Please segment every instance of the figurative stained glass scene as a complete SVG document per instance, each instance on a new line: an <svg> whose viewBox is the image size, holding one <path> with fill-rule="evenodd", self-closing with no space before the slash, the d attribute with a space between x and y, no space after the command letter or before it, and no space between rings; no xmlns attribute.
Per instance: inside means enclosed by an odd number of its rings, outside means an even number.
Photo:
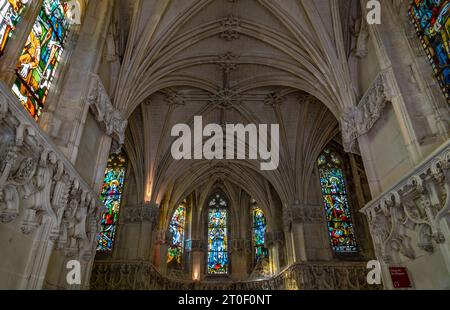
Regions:
<svg viewBox="0 0 450 310"><path fill-rule="evenodd" d="M216 194L209 202L208 223L208 273L219 275L228 273L228 251L227 218L227 202L220 194Z"/></svg>
<svg viewBox="0 0 450 310"><path fill-rule="evenodd" d="M173 235L172 242L168 250L168 254L167 261L168 264L181 264L184 247L184 231L186 220L186 208L181 204L175 211L173 215L170 223L169 230Z"/></svg>
<svg viewBox="0 0 450 310"><path fill-rule="evenodd" d="M318 160L318 164L320 176L320 180L327 220L328 228L332 247L334 252L355 252L358 250L356 241L354 235L354 231L345 180L343 173L341 160L336 154L327 148Z"/></svg>
<svg viewBox="0 0 450 310"><path fill-rule="evenodd" d="M0 56L4 55L5 48L7 43L12 36L17 24L19 23L23 12L29 0L0 0Z"/></svg>
<svg viewBox="0 0 450 310"><path fill-rule="evenodd" d="M253 232L253 240L255 251L255 260L258 261L265 258L269 257L268 249L264 246L265 244L265 235L267 228L266 218L262 209L255 205L252 208Z"/></svg>
<svg viewBox="0 0 450 310"><path fill-rule="evenodd" d="M450 21L449 17L450 11L450 0L414 0L411 5L409 13L424 48L433 67L434 72L437 77L447 99L450 103L450 48L449 44L450 32Z"/></svg>
<svg viewBox="0 0 450 310"><path fill-rule="evenodd" d="M67 4L62 4L61 0L44 0L41 9L26 43L19 60L16 72L17 77L13 87L13 91L18 97L23 106L27 109L31 116L37 120L41 114L45 104L50 86L63 51L69 27L69 23L66 15L68 9Z"/></svg>
<svg viewBox="0 0 450 310"><path fill-rule="evenodd" d="M117 155L113 154L109 159L107 168L105 172L105 176L100 199L102 201L104 208L102 213L101 228L97 250L98 251L110 251L112 250L119 214L121 201L124 185L124 181L126 169L126 161L125 156L121 154Z"/></svg>

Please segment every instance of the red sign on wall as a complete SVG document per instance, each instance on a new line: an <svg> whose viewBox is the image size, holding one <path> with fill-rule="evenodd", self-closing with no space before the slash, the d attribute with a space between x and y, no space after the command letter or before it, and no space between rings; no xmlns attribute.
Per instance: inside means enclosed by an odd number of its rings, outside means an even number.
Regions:
<svg viewBox="0 0 450 310"><path fill-rule="evenodd" d="M410 279L408 273L407 268L403 267L389 267L389 269L392 281L394 288L410 288L412 287Z"/></svg>

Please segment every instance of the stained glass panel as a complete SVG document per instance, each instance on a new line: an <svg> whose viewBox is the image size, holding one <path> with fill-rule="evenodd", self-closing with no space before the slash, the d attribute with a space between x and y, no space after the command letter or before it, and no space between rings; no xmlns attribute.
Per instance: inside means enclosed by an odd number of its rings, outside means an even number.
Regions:
<svg viewBox="0 0 450 310"><path fill-rule="evenodd" d="M227 204L225 199L220 195L218 194L210 200L209 205L210 208L208 214L208 274L228 274L228 245L227 222L227 209L226 211Z"/></svg>
<svg viewBox="0 0 450 310"><path fill-rule="evenodd" d="M323 196L328 228L332 247L335 252L354 252L358 250L356 241L354 235L354 231L347 193L345 180L339 157L335 153L328 149L326 149L323 154L319 157L318 162L322 192Z"/></svg>
<svg viewBox="0 0 450 310"><path fill-rule="evenodd" d="M172 243L169 248L168 252L167 263L174 263L181 264L184 247L184 231L186 219L186 208L181 205L176 209L172 218L169 226L169 230L173 235Z"/></svg>
<svg viewBox="0 0 450 310"><path fill-rule="evenodd" d="M7 43L13 34L14 31L21 18L21 16L29 0L0 0L0 56L2 56L4 52Z"/></svg>
<svg viewBox="0 0 450 310"><path fill-rule="evenodd" d="M124 181L126 169L126 160L124 155L113 155L109 158L107 167L105 174L104 182L100 198L104 206L102 214L101 224L101 228L97 250L98 251L111 251L113 245L119 214L121 201L124 185Z"/></svg>
<svg viewBox="0 0 450 310"><path fill-rule="evenodd" d="M43 4L26 43L19 60L16 72L17 77L13 87L13 91L18 97L20 101L29 112L33 118L38 119L42 112L48 93L49 88L51 84L63 50L69 28L69 23L66 16L68 7L59 0L44 0Z"/></svg>
<svg viewBox="0 0 450 310"><path fill-rule="evenodd" d="M410 8L409 13L418 35L432 65L434 72L438 79L448 101L450 102L450 60L449 62L450 52L449 40L450 34L450 21L449 17L450 11L450 0L414 0Z"/></svg>
<svg viewBox="0 0 450 310"><path fill-rule="evenodd" d="M255 260L258 261L265 258L268 258L269 255L268 250L265 246L265 235L267 227L266 220L264 213L258 206L254 205L252 208L253 232L253 240L255 251Z"/></svg>

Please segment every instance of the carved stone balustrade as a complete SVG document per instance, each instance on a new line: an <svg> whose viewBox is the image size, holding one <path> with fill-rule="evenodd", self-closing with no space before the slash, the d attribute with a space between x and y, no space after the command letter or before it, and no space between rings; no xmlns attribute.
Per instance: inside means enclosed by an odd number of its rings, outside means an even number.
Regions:
<svg viewBox="0 0 450 310"><path fill-rule="evenodd" d="M443 260L448 269L450 265L450 150L450 141L447 142L434 152L411 172L395 185L365 206L362 211L368 218L369 224L375 247L377 257L385 266L406 265L412 266L416 263L420 266L419 270L437 270L432 266L424 266L423 257L436 254ZM450 274L450 270L438 270L438 274ZM390 276L385 272L385 278Z"/></svg>
<svg viewBox="0 0 450 310"><path fill-rule="evenodd" d="M380 289L380 286L367 284L366 276L367 272L366 263L354 262L325 263L317 262L295 264L273 277L266 280L237 282L214 282L210 280L202 282L196 281L180 280L162 276L152 264L144 261L127 262L121 261L97 261L93 269L90 288L94 290L215 290L280 290L293 289L312 290L316 289L333 290L348 289L352 290L373 289Z"/></svg>
<svg viewBox="0 0 450 310"><path fill-rule="evenodd" d="M4 84L0 81L0 224L13 223L24 234L30 235L44 224L46 233L38 238L54 241L57 249L65 251L65 255L71 256L76 255L87 262L94 258L101 206L98 199L98 194L92 190L58 148L32 118L18 100Z"/></svg>

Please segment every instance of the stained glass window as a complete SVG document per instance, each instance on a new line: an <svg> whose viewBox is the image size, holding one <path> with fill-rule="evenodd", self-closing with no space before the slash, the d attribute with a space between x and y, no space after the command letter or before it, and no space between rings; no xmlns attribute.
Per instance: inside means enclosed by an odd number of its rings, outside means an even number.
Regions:
<svg viewBox="0 0 450 310"><path fill-rule="evenodd" d="M268 250L265 246L265 235L267 227L266 219L263 210L256 205L256 202L253 202L252 211L251 210L252 215L253 227L253 240L255 251L255 260L258 261L265 258L268 258L269 255Z"/></svg>
<svg viewBox="0 0 450 310"><path fill-rule="evenodd" d="M215 194L210 200L208 206L209 206L208 217L208 273L219 275L228 273L229 264L228 255L228 244L227 221L228 212L227 211L227 203L224 197L220 194Z"/></svg>
<svg viewBox="0 0 450 310"><path fill-rule="evenodd" d="M101 228L97 250L100 251L110 251L112 250L119 214L121 201L124 185L124 181L126 169L126 160L124 154L114 155L109 158L107 168L105 172L104 182L100 198L104 206L102 214L101 224Z"/></svg>
<svg viewBox="0 0 450 310"><path fill-rule="evenodd" d="M433 67L434 72L437 77L447 99L450 103L450 48L449 44L450 32L450 0L414 0L411 5L409 12L410 16L418 34L422 44L426 51L429 59Z"/></svg>
<svg viewBox="0 0 450 310"><path fill-rule="evenodd" d="M0 56L3 55L6 45L8 41L11 37L15 29L21 18L21 16L29 0L0 0Z"/></svg>
<svg viewBox="0 0 450 310"><path fill-rule="evenodd" d="M13 92L18 96L20 101L29 112L33 118L38 119L41 114L47 98L48 92L63 51L69 27L69 23L66 15L68 7L59 0L44 0L38 16L35 22L19 60L16 72L17 77L13 87Z"/></svg>
<svg viewBox="0 0 450 310"><path fill-rule="evenodd" d="M330 149L326 149L318 160L320 180L327 220L327 224L333 251L342 253L349 252L355 252L358 250L356 241L354 235L354 230L351 213L349 205L349 198L347 193L345 179L343 174L341 158Z"/></svg>
<svg viewBox="0 0 450 310"><path fill-rule="evenodd" d="M167 262L172 263L181 264L182 257L184 249L184 232L186 220L186 208L181 204L175 211L172 218L169 226L169 230L173 235L172 243L169 248L168 253Z"/></svg>

